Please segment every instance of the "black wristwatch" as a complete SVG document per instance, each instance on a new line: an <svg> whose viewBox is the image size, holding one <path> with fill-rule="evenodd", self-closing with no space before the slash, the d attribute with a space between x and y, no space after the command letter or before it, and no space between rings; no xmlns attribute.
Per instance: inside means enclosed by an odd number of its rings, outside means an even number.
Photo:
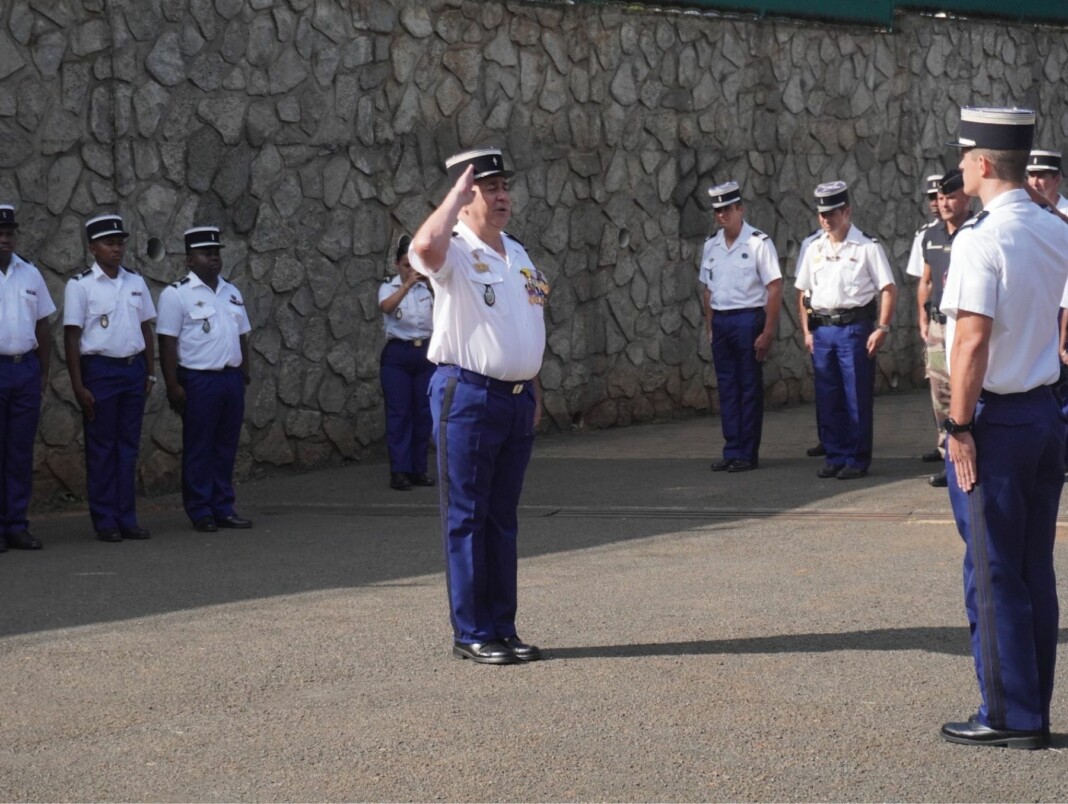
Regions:
<svg viewBox="0 0 1068 804"><path fill-rule="evenodd" d="M953 435L965 432L971 432L973 429L973 422L961 423L956 422L952 417L946 417L942 423L941 428L947 435Z"/></svg>

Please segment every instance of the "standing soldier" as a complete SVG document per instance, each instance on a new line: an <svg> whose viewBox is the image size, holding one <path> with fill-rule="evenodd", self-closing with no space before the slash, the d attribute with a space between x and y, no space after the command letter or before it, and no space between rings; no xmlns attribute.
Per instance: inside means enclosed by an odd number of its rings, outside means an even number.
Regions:
<svg viewBox="0 0 1068 804"><path fill-rule="evenodd" d="M719 394L721 425L725 442L721 459L711 464L712 471L743 472L758 468L764 406L763 364L774 342L781 305L782 281L776 249L769 236L755 229L743 219L745 210L738 183L731 181L709 189L714 215L719 231L705 242L700 269L707 338L711 344Z"/></svg>
<svg viewBox="0 0 1068 804"><path fill-rule="evenodd" d="M429 358L439 365L431 381L431 402L438 459L442 522L455 657L490 664L508 664L542 658L538 647L524 643L516 632L518 503L540 416L540 388L537 382L545 345L544 306L549 290L545 276L536 269L521 242L504 232L512 214L508 177L500 149L486 148L458 154L445 161L452 188L439 206L420 227L410 249L412 267L432 281L436 294Z"/></svg>
<svg viewBox="0 0 1068 804"><path fill-rule="evenodd" d="M13 205L0 205L0 462L0 526L0 553L9 548L31 550L42 549L42 543L28 532L27 513L32 494L33 449L40 413L42 395L49 371L51 336L47 318L56 310L39 269L15 253L18 226Z"/></svg>
<svg viewBox="0 0 1068 804"><path fill-rule="evenodd" d="M943 176L942 174L933 174L926 177L926 202L931 220L918 229L914 235L906 268L905 274L919 279L923 276L924 259L923 248L923 241L927 230L939 223L940 219L938 200L938 188Z"/></svg>
<svg viewBox="0 0 1068 804"><path fill-rule="evenodd" d="M156 312L147 287L141 275L121 265L128 234L119 215L102 215L85 222L88 247L95 260L92 266L71 279L66 286L63 317L66 362L74 395L82 411L86 455L87 489L92 524L99 540L107 542L150 538L149 531L138 526L135 504L136 470L146 395L155 383L152 322Z"/></svg>
<svg viewBox="0 0 1068 804"><path fill-rule="evenodd" d="M250 381L247 333L252 329L239 290L220 276L222 261L219 229L211 225L188 229L184 235L188 276L164 289L160 297L158 324L160 363L170 406L183 419L182 487L184 509L198 532L215 532L219 528L251 528L252 522L235 514L232 478L244 412L245 387Z"/></svg>
<svg viewBox="0 0 1068 804"><path fill-rule="evenodd" d="M815 370L816 400L825 433L826 463L817 473L820 478L857 479L866 475L872 456L875 356L890 330L896 297L896 286L882 246L853 226L847 184L839 181L819 185L814 192L823 234L807 248L795 282L800 294L811 293L813 332L807 317L801 317L806 346L812 354Z"/></svg>
<svg viewBox="0 0 1068 804"><path fill-rule="evenodd" d="M1058 634L1058 603L1053 557L1058 508L1063 486L1065 427L1055 389L1059 380L1058 339L1053 323L1068 276L1068 225L1033 203L1025 188L1028 154L1033 142L1035 114L1027 109L962 108L958 142L965 193L981 198L983 211L963 225L954 239L941 310L948 316L947 347L951 384L950 416L946 420L950 500L965 547L963 564L964 594L981 702L978 712L966 721L943 724L941 734L949 742L1034 749L1048 745Z"/></svg>
<svg viewBox="0 0 1068 804"><path fill-rule="evenodd" d="M924 271L917 288L918 318L921 337L925 344L925 362L938 438L936 449L923 455L922 459L927 462L944 460L946 437L940 425L949 414L950 388L945 358L944 331L946 317L940 308L946 273L949 265L951 242L959 228L970 216L970 199L964 191L962 174L959 169L953 168L945 174L939 186L938 198L941 221L923 230ZM947 485L945 468L928 478L928 483L935 487L943 487Z"/></svg>

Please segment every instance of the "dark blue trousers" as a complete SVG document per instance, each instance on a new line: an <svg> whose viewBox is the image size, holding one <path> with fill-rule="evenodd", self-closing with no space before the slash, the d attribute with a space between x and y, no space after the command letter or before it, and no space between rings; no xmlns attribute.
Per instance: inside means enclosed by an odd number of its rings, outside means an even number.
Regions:
<svg viewBox="0 0 1068 804"><path fill-rule="evenodd" d="M866 471L871 463L873 436L873 409L875 361L867 356L867 340L873 330L873 321L859 321L841 326L818 326L813 333L814 348L813 355L817 412L817 420L823 429L823 442L827 452L826 463L836 466L849 466Z"/></svg>
<svg viewBox="0 0 1068 804"><path fill-rule="evenodd" d="M33 450L39 420L41 403L41 369L36 353L29 352L17 363L0 355L0 463L0 522L4 535L19 533L28 530L27 513L32 494Z"/></svg>
<svg viewBox="0 0 1068 804"><path fill-rule="evenodd" d="M120 529L127 530L138 527L135 506L136 472L144 408L146 367L144 357L141 353L131 361L93 355L84 356L81 361L83 383L95 399L94 420L83 419L86 456L88 501L94 530Z"/></svg>
<svg viewBox="0 0 1068 804"><path fill-rule="evenodd" d="M994 728L1033 730L1048 728L1055 667L1059 614L1053 560L1056 519L1063 484L1065 424L1051 389L1041 388L1024 394L996 395L984 391L974 417L979 484L967 495L957 485L953 463L947 459L950 498L957 525L966 547L963 565L964 595L982 704L978 712L981 722Z"/></svg>
<svg viewBox="0 0 1068 804"><path fill-rule="evenodd" d="M535 399L531 382L518 394L511 393L512 384L495 381L480 383L479 376L450 366L440 366L431 380L431 403L438 460L441 511L448 592L454 639L463 643L484 642L516 635L518 506L523 480L533 447Z"/></svg>
<svg viewBox="0 0 1068 804"><path fill-rule="evenodd" d="M186 404L183 420L182 486L184 509L193 522L206 517L222 518L235 515L232 478L243 419L245 390L243 375L237 368L214 371L202 371L179 368L179 381L186 391Z"/></svg>
<svg viewBox="0 0 1068 804"><path fill-rule="evenodd" d="M764 389L762 365L756 358L754 342L765 326L766 314L762 307L740 310L714 311L712 319L712 351L719 395L721 425L725 442L723 452L723 459L743 459L758 462L764 409Z"/></svg>
<svg viewBox="0 0 1068 804"><path fill-rule="evenodd" d="M392 473L425 474L427 470L427 453L432 424L428 387L435 365L427 359L428 340L417 348L413 343L391 338L384 347L381 358L380 373L386 412L386 435Z"/></svg>

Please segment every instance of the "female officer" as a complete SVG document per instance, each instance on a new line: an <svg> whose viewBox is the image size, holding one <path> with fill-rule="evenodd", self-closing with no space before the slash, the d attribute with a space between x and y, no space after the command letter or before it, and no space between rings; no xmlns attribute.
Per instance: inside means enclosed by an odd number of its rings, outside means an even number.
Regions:
<svg viewBox="0 0 1068 804"><path fill-rule="evenodd" d="M427 475L427 452L432 423L428 394L428 385L435 367L426 357L432 328L433 296L426 283L409 265L408 250L411 240L406 234L400 239L395 256L397 275L383 284L379 291L379 306L382 311L387 342L381 355L380 374L386 410L387 439L391 468L390 487L396 490L410 490L412 485L433 486L435 481Z"/></svg>

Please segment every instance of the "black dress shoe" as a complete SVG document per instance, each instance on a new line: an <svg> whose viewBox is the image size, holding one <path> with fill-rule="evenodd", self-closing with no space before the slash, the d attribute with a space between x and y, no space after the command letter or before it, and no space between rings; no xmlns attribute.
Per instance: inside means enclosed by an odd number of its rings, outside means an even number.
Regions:
<svg viewBox="0 0 1068 804"><path fill-rule="evenodd" d="M491 641L483 643L466 643L454 642L453 655L461 659L469 659L478 663L495 664L511 664L520 661L516 654L501 641Z"/></svg>
<svg viewBox="0 0 1068 804"><path fill-rule="evenodd" d="M745 472L754 470L758 468L758 462L745 459L738 459L733 461L727 469L729 473Z"/></svg>
<svg viewBox="0 0 1068 804"><path fill-rule="evenodd" d="M6 541L9 547L13 549L26 550L39 550L43 548L42 542L33 536L27 530L6 535Z"/></svg>
<svg viewBox="0 0 1068 804"><path fill-rule="evenodd" d="M149 530L136 526L132 528L126 528L120 529L121 536L123 539L134 540L146 540L152 537Z"/></svg>
<svg viewBox="0 0 1068 804"><path fill-rule="evenodd" d="M944 459L939 450L936 449L925 453L921 457L921 461L928 463L942 462Z"/></svg>
<svg viewBox="0 0 1068 804"><path fill-rule="evenodd" d="M253 525L252 521L242 518L235 514L229 516L216 518L215 521L218 528L237 529L251 529Z"/></svg>
<svg viewBox="0 0 1068 804"><path fill-rule="evenodd" d="M104 542L121 542L123 539L122 533L117 529L104 529L97 532L96 536L97 540Z"/></svg>
<svg viewBox="0 0 1068 804"><path fill-rule="evenodd" d="M928 482L932 487L943 488L948 486L948 479L945 471L944 470L939 473L928 477Z"/></svg>
<svg viewBox="0 0 1068 804"><path fill-rule="evenodd" d="M511 650L517 659L521 661L536 661L543 658L541 651L538 647L524 643L517 636L513 636L502 639L501 641L507 648Z"/></svg>
<svg viewBox="0 0 1068 804"><path fill-rule="evenodd" d="M806 455L809 457L821 457L826 455L826 450L823 444L819 443L814 447L806 449Z"/></svg>
<svg viewBox="0 0 1068 804"><path fill-rule="evenodd" d="M817 471L817 476L824 479L829 478L837 477L844 467L837 465L825 464L822 468Z"/></svg>
<svg viewBox="0 0 1068 804"><path fill-rule="evenodd" d="M407 474L403 473L391 473L390 488L396 490L409 490L412 488L412 484Z"/></svg>
<svg viewBox="0 0 1068 804"><path fill-rule="evenodd" d="M841 480L847 480L863 478L867 475L867 470L849 466L845 466L837 473L837 478Z"/></svg>
<svg viewBox="0 0 1068 804"><path fill-rule="evenodd" d="M1048 733L1043 730L1021 730L995 729L982 724L974 716L967 722L953 722L944 724L941 729L941 735L945 740L956 743L981 746L991 746L1022 749L1037 749L1046 747L1050 741Z"/></svg>
<svg viewBox="0 0 1068 804"><path fill-rule="evenodd" d="M436 485L436 481L425 473L418 474L414 473L409 473L407 476L412 486L429 487Z"/></svg>
<svg viewBox="0 0 1068 804"><path fill-rule="evenodd" d="M209 516L198 519L193 524L194 529L199 532L210 533L217 532L218 528L214 519L215 518Z"/></svg>
<svg viewBox="0 0 1068 804"><path fill-rule="evenodd" d="M735 460L731 458L725 458L712 463L710 467L713 472L716 472L728 470Z"/></svg>

